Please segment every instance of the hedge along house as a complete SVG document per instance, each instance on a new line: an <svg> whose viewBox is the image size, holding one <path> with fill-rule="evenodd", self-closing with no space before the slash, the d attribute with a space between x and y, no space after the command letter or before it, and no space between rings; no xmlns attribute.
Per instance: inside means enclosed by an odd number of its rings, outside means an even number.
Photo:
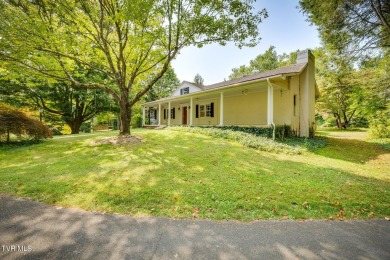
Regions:
<svg viewBox="0 0 390 260"><path fill-rule="evenodd" d="M315 58L309 50L298 52L296 64L235 79L206 86L198 86L186 81L182 82L169 98L166 98L142 104L143 116L143 126L181 125L198 126L226 126L230 125L241 126L263 127L275 125L289 125L298 136L306 137L310 135L310 131L315 125L315 99L319 94L315 81ZM145 115L149 115L146 121Z"/></svg>

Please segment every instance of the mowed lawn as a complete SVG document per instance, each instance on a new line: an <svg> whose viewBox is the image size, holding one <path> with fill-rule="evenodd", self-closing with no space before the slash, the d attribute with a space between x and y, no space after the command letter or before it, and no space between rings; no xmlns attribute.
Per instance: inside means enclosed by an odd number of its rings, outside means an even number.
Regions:
<svg viewBox="0 0 390 260"><path fill-rule="evenodd" d="M151 215L178 218L193 218L250 220L263 219L333 219L382 218L390 216L390 152L378 145L368 141L364 132L319 131L318 134L327 140L328 146L299 155L278 154L259 151L234 142L193 133L169 130L139 130L131 132L143 138L142 143L122 146L104 144L96 146L90 144L95 140L103 137L117 135L117 131L77 136L66 136L29 146L0 146L0 191L10 196L26 197L52 205L81 208L94 211L122 213L137 216Z"/></svg>

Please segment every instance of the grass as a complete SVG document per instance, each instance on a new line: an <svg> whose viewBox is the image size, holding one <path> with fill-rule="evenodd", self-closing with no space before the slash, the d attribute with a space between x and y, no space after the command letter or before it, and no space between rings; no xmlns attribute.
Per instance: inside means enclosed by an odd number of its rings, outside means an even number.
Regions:
<svg viewBox="0 0 390 260"><path fill-rule="evenodd" d="M278 153L297 154L301 154L308 151L313 151L326 145L326 140L319 138L314 139L304 138L286 138L282 141L277 139L274 141L270 138L268 138L245 132L239 131L234 131L229 129L225 129L214 127L188 127L177 126L173 127L170 127L171 130L194 133L205 135L237 142L245 146L259 150L269 152Z"/></svg>
<svg viewBox="0 0 390 260"><path fill-rule="evenodd" d="M82 208L88 210L129 214L135 216L162 216L176 218L232 219L246 221L260 219L330 219L379 218L390 216L390 153L381 146L366 139L363 131L318 131L328 145L302 154L272 153L250 148L236 142L201 134L182 131L136 129L133 134L144 138L141 144L118 146L107 145L91 146L92 141L103 137L117 135L117 132L106 132L97 134L63 137L32 145L0 145L0 191L14 197L27 197L53 205Z"/></svg>

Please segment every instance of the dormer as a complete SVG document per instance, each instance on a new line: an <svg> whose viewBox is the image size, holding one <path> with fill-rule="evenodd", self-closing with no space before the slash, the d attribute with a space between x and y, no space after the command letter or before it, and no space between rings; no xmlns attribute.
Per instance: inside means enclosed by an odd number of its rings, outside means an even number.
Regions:
<svg viewBox="0 0 390 260"><path fill-rule="evenodd" d="M172 94L171 97L181 96L184 95L196 92L202 91L202 88L201 88L197 86L193 83L187 81L183 81Z"/></svg>

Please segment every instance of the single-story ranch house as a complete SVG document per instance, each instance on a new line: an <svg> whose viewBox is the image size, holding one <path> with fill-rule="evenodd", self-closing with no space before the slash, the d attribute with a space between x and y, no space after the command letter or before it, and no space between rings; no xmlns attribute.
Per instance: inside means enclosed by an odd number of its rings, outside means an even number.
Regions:
<svg viewBox="0 0 390 260"><path fill-rule="evenodd" d="M206 86L199 86L186 81L182 82L170 97L142 104L143 116L143 123L145 127L145 117L147 113L149 125L156 125L223 126L231 125L238 126L250 126L261 127L275 125L289 125L300 136L309 136L310 128L315 126L315 99L319 94L315 80L315 59L310 50L298 51L296 64L288 66Z"/></svg>

